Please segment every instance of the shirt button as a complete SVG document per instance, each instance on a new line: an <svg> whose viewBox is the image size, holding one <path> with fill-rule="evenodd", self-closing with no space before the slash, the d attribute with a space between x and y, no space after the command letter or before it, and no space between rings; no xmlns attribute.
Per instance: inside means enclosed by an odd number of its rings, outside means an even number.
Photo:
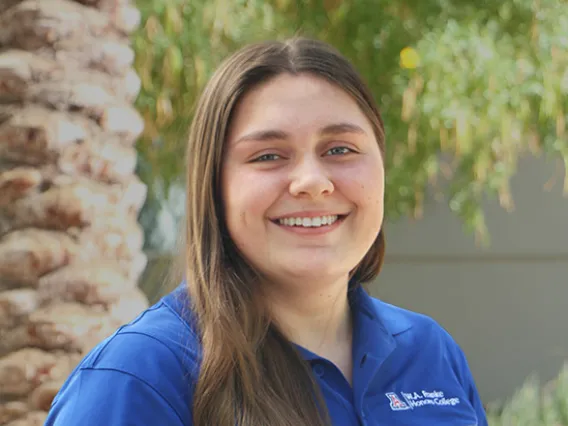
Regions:
<svg viewBox="0 0 568 426"><path fill-rule="evenodd" d="M322 365L318 364L316 364L313 368L314 373L320 377L322 377L324 374L324 368Z"/></svg>

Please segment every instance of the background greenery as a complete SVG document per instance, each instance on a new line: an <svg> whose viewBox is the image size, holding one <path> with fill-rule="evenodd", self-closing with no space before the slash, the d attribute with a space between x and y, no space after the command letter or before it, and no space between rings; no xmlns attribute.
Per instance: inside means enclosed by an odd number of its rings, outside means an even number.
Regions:
<svg viewBox="0 0 568 426"><path fill-rule="evenodd" d="M568 363L562 370L556 379L542 387L536 377L530 377L503 407L488 407L488 421L490 426L568 426Z"/></svg>
<svg viewBox="0 0 568 426"><path fill-rule="evenodd" d="M568 149L566 123L568 108L568 14L566 1L557 0L350 0L139 0L145 23L133 39L137 55L136 66L144 85L137 104L146 119L146 132L139 145L141 155L139 173L150 186L150 198L140 218L148 231L147 249L161 251L172 249L176 233L176 224L183 211L183 193L180 189L185 137L195 101L202 87L221 60L243 44L253 41L301 34L329 41L353 61L369 83L382 109L388 134L387 216L391 221L402 215L421 216L427 187L441 195L469 230L475 230L480 237L487 238L480 202L484 197L498 197L504 209L514 208L508 182L516 170L518 158L527 153L560 155L568 164Z"/></svg>

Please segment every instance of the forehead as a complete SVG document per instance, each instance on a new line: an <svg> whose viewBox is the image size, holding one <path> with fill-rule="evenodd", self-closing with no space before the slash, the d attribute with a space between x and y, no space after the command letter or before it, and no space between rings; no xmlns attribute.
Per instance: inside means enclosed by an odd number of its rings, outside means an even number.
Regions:
<svg viewBox="0 0 568 426"><path fill-rule="evenodd" d="M278 76L246 93L237 105L230 128L229 141L244 132L268 128L275 128L293 132L307 131L338 122L351 122L372 133L371 125L351 95L341 88L320 77L307 74L293 75L285 73Z"/></svg>

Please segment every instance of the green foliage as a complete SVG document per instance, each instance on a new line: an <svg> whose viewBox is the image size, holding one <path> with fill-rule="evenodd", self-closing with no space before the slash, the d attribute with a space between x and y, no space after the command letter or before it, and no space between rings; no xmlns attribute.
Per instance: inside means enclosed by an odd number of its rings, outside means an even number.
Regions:
<svg viewBox="0 0 568 426"><path fill-rule="evenodd" d="M391 221L401 215L421 216L427 185L445 194L451 208L469 228L484 236L485 228L480 202L486 196L498 196L503 208L514 208L508 181L516 171L518 157L530 152L560 155L568 163L567 123L568 99L568 5L562 0L404 0L342 0L146 0L139 2L145 21L133 41L137 53L136 66L144 85L137 104L146 121L146 132L139 145L142 164L140 171L160 209L165 199L158 199L157 190L180 182L186 133L195 103L202 87L222 59L247 42L271 38L280 39L298 34L320 38L333 44L352 60L368 82L381 107L387 130L388 141L386 213Z"/></svg>
<svg viewBox="0 0 568 426"><path fill-rule="evenodd" d="M488 408L488 420L490 426L568 426L568 364L566 364L556 379L541 388L535 377L529 378L502 409L494 408Z"/></svg>

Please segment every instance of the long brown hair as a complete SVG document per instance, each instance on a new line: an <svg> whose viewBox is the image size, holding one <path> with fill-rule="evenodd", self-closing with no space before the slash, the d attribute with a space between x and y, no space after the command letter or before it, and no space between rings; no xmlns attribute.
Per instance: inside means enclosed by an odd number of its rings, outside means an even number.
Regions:
<svg viewBox="0 0 568 426"><path fill-rule="evenodd" d="M233 112L244 93L282 73L308 73L325 79L343 89L356 101L371 123L382 152L384 153L384 130L382 121L371 94L351 64L336 50L323 42L302 38L296 38L281 42L275 41L250 45L235 53L224 62L209 81L198 103L190 132L187 153L187 193L184 265L192 313L197 320L202 347L200 370L193 397L193 418L195 426L322 426L330 424L325 403L307 365L295 348L270 321L257 292L258 276L236 249L228 234L224 216L220 182L225 140ZM381 230L369 251L351 274L351 282L357 285L371 280L379 273L384 253L384 238Z"/></svg>

